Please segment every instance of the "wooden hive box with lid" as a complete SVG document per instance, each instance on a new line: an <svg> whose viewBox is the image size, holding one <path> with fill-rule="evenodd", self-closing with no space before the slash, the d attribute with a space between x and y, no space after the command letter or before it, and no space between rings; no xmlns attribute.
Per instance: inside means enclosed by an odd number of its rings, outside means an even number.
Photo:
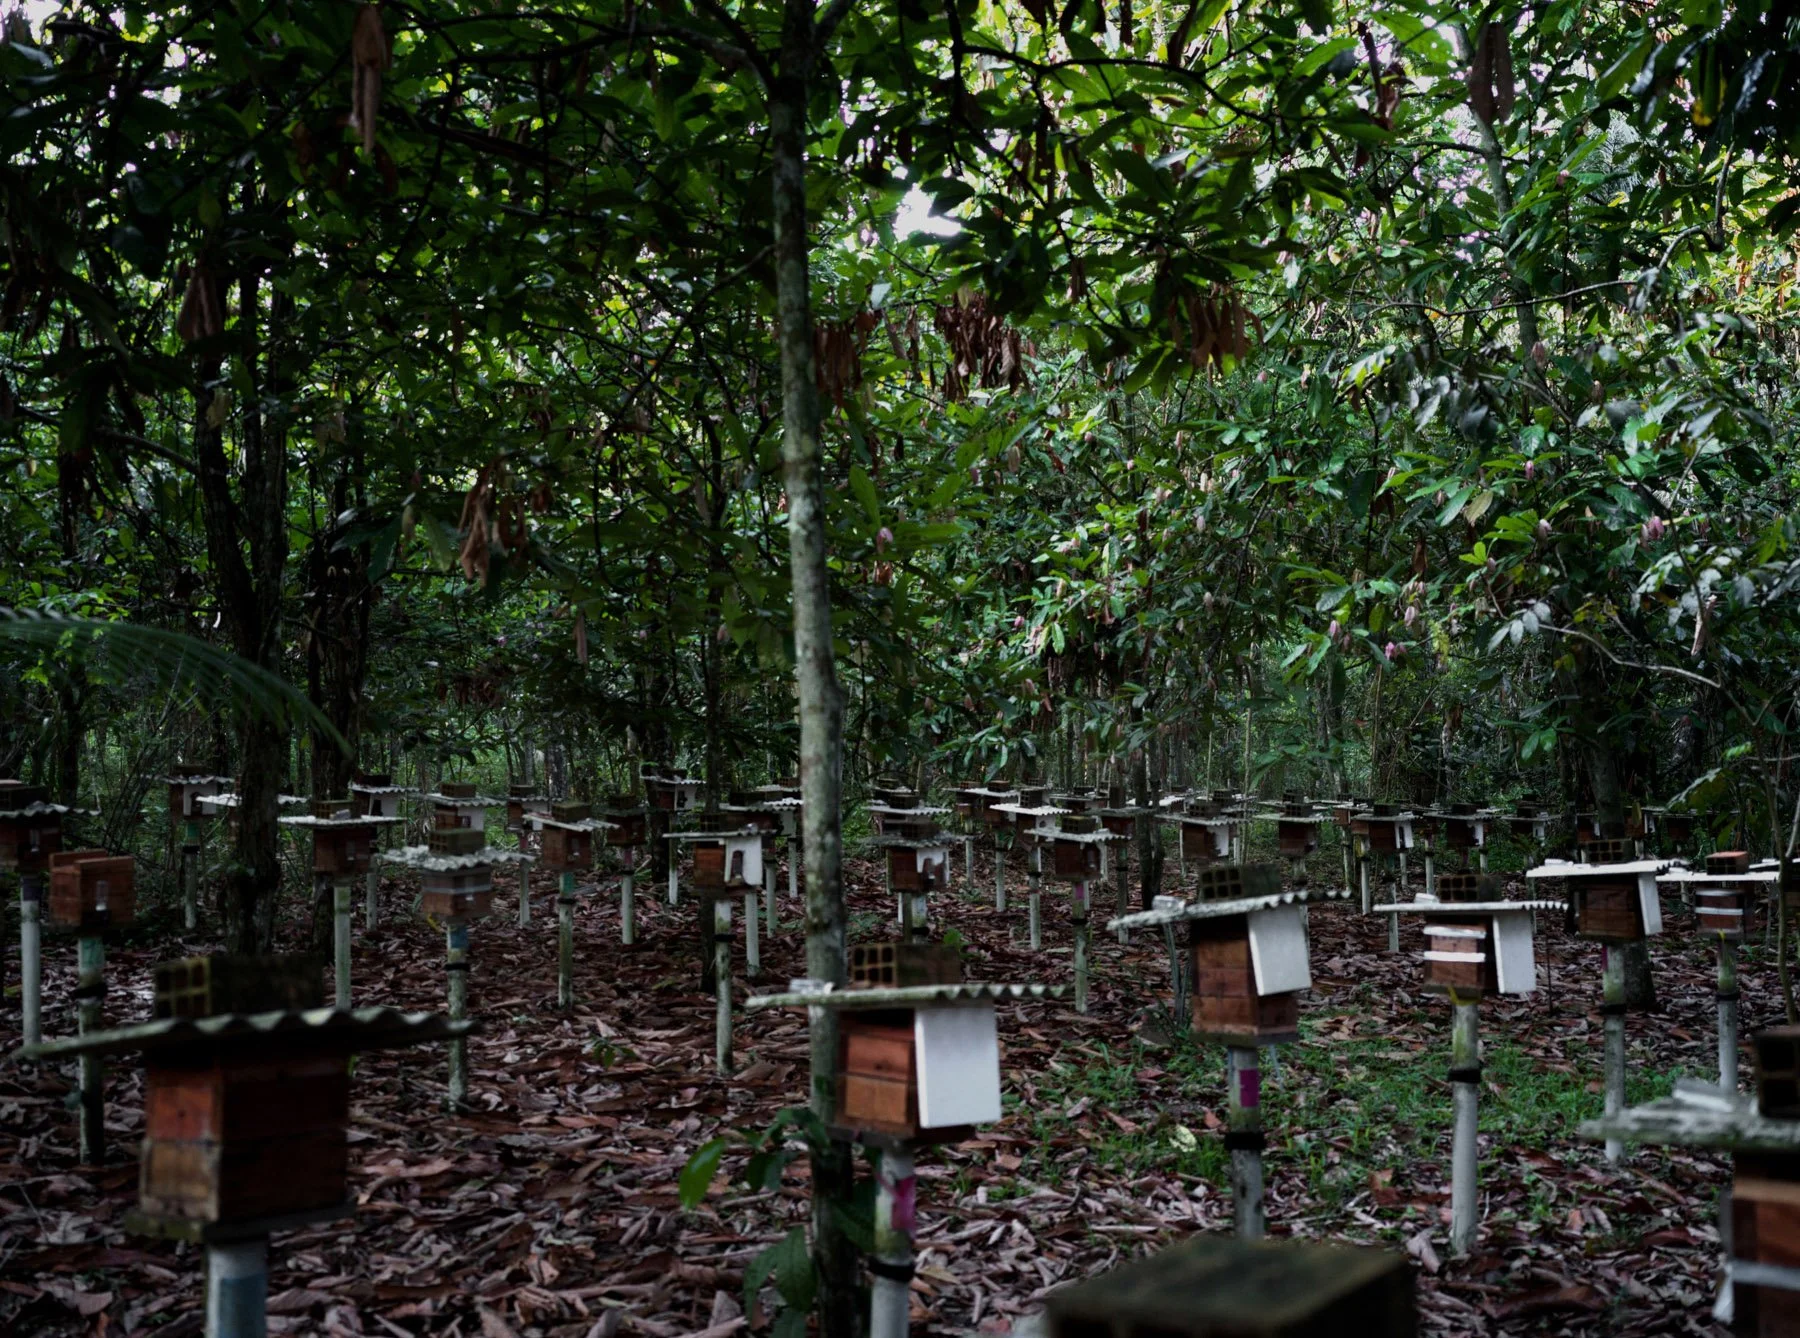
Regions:
<svg viewBox="0 0 1800 1338"><path fill-rule="evenodd" d="M1604 942L1629 942L1662 933L1663 925L1657 876L1670 865L1667 860L1629 860L1613 863L1572 863L1554 860L1527 872L1527 880L1562 879L1567 889L1568 910L1575 932L1581 937Z"/></svg>
<svg viewBox="0 0 1800 1338"><path fill-rule="evenodd" d="M367 872L378 849L378 825L358 822L350 798L314 800L312 807L313 864L314 873L322 876L345 877Z"/></svg>
<svg viewBox="0 0 1800 1338"><path fill-rule="evenodd" d="M1375 804L1372 808L1353 814L1350 825L1352 834L1362 839L1369 853L1375 855L1396 854L1413 849L1416 843L1414 825L1415 819L1412 814L1399 812L1398 806L1391 804Z"/></svg>
<svg viewBox="0 0 1800 1338"><path fill-rule="evenodd" d="M1310 804L1299 798L1285 798L1277 820L1277 850L1282 858L1292 860L1302 859L1314 853L1319 847L1318 829L1321 821Z"/></svg>
<svg viewBox="0 0 1800 1338"><path fill-rule="evenodd" d="M987 1008L876 1007L843 1011L839 1021L839 1078L837 1120L846 1129L923 1143L964 1135L970 1124L999 1118L998 1042L991 1003ZM964 975L960 950L945 944L883 942L853 947L849 967L850 990L888 990L960 985Z"/></svg>
<svg viewBox="0 0 1800 1338"><path fill-rule="evenodd" d="M349 787L355 813L360 816L399 818L401 801L410 791L394 784L391 773L377 773L359 772Z"/></svg>
<svg viewBox="0 0 1800 1338"><path fill-rule="evenodd" d="M384 1009L338 1010L318 1008L324 994L318 961L306 958L233 958L219 955L160 964L156 969L152 1022L52 1043L43 1053L145 1053L145 1133L140 1158L139 1206L126 1225L153 1234L203 1240L236 1223L261 1234L273 1226L335 1217L348 1210L349 1061L352 1054L460 1034L468 1025Z"/></svg>
<svg viewBox="0 0 1800 1338"><path fill-rule="evenodd" d="M606 843L611 846L628 849L647 845L649 840L649 812L630 793L606 796L598 815L613 825L605 835Z"/></svg>
<svg viewBox="0 0 1800 1338"><path fill-rule="evenodd" d="M1100 877L1103 847L1111 835L1104 831L1097 816L1085 812L1064 817L1049 838L1052 856L1051 876L1062 881L1085 882Z"/></svg>
<svg viewBox="0 0 1800 1338"><path fill-rule="evenodd" d="M47 868L51 855L61 849L63 830L62 807L49 804L46 791L42 787L26 785L15 779L0 779L0 869L21 873L38 873Z"/></svg>
<svg viewBox="0 0 1800 1338"><path fill-rule="evenodd" d="M714 837L698 840L693 845L693 887L703 895L720 895L761 888L763 883L763 856L766 834L758 829L721 831Z"/></svg>
<svg viewBox="0 0 1800 1338"><path fill-rule="evenodd" d="M438 920L482 917L491 913L495 894L492 863L482 857L486 851L484 831L463 827L436 827L429 833L427 857L418 862L421 884L421 909L427 915Z"/></svg>
<svg viewBox="0 0 1800 1338"><path fill-rule="evenodd" d="M197 801L202 797L221 793L231 782L230 777L208 774L203 769L190 763L178 762L166 778L171 818L178 822L198 822L211 815Z"/></svg>
<svg viewBox="0 0 1800 1338"><path fill-rule="evenodd" d="M927 893L944 889L949 885L950 845L948 840L934 841L929 838L904 837L895 839L884 846L890 886L896 892Z"/></svg>
<svg viewBox="0 0 1800 1338"><path fill-rule="evenodd" d="M1280 872L1274 865L1218 865L1202 869L1197 876L1197 898L1189 909L1188 946L1194 983L1191 1004L1193 1030L1204 1037L1232 1044L1274 1044L1298 1039L1298 993L1310 987L1310 967L1303 908L1298 897L1282 898Z"/></svg>
<svg viewBox="0 0 1800 1338"><path fill-rule="evenodd" d="M1418 1331L1411 1268L1405 1256L1390 1251L1289 1241L1247 1240L1202 1236L1135 1260L1099 1277L1051 1292L1046 1300L1046 1338L1414 1338Z"/></svg>
<svg viewBox="0 0 1800 1338"><path fill-rule="evenodd" d="M50 884L47 908L49 921L56 926L85 933L128 927L135 918L135 859L130 856L112 856L102 849L52 853L49 860Z"/></svg>
<svg viewBox="0 0 1800 1338"><path fill-rule="evenodd" d="M1231 854L1231 822L1212 800L1202 800L1195 803L1195 812L1178 815L1174 820L1178 826L1181 854L1184 859L1203 863L1229 859Z"/></svg>
<svg viewBox="0 0 1800 1338"><path fill-rule="evenodd" d="M594 831L589 827L576 824L587 824L592 818L591 805L577 802L558 802L551 805L547 821L540 821L541 857L545 869L554 872L584 872L592 868L594 861Z"/></svg>
<svg viewBox="0 0 1800 1338"><path fill-rule="evenodd" d="M485 833L487 800L478 794L475 784L468 782L447 782L440 783L438 795L432 796L433 830L452 829L465 829Z"/></svg>
<svg viewBox="0 0 1800 1338"><path fill-rule="evenodd" d="M1692 887L1698 926L1702 932L1722 934L1738 940L1749 927L1763 889L1758 883L1730 881L1694 881ZM1709 854L1706 859L1706 873L1716 878L1733 879L1749 875L1750 859L1748 851L1726 851Z"/></svg>
<svg viewBox="0 0 1800 1338"><path fill-rule="evenodd" d="M1796 1338L1800 1333L1800 1150L1790 1154L1738 1152L1734 1157L1734 1175L1729 1197L1731 1249L1735 1307L1734 1333L1760 1338ZM1782 1026L1754 1034L1756 1112L1766 1120L1800 1123L1800 1027Z"/></svg>

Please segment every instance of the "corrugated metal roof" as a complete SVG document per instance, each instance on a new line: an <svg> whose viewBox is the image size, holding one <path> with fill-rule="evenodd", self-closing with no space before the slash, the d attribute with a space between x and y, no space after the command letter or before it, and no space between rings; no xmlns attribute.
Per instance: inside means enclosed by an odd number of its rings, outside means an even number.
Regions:
<svg viewBox="0 0 1800 1338"><path fill-rule="evenodd" d="M1607 864L1585 864L1562 861L1552 861L1526 872L1526 879L1582 877L1652 873L1661 873L1676 863L1674 859L1645 859L1635 861Z"/></svg>
<svg viewBox="0 0 1800 1338"><path fill-rule="evenodd" d="M399 1047L467 1034L475 1027L473 1021L453 1022L437 1013L405 1013L384 1006L358 1009L324 1009L163 1019L79 1036L52 1039L23 1052L29 1057L93 1053L118 1053L214 1046L271 1037L304 1035L322 1040L342 1040L346 1052Z"/></svg>
<svg viewBox="0 0 1800 1338"><path fill-rule="evenodd" d="M903 987L861 989L857 988L829 989L818 992L796 992L749 997L744 1004L747 1009L812 1006L845 1009L916 1006L935 1003L1056 998L1062 996L1065 987L1036 984L1003 984L980 982Z"/></svg>
<svg viewBox="0 0 1800 1338"><path fill-rule="evenodd" d="M380 861L423 871L446 872L468 869L490 864L524 862L532 860L533 856L514 850L490 847L465 855L457 855L432 852L428 846L409 846L387 851L375 851L375 858Z"/></svg>
<svg viewBox="0 0 1800 1338"><path fill-rule="evenodd" d="M1240 914L1292 904L1345 899L1351 895L1348 889L1296 889L1274 894L1214 901L1187 901L1174 906L1160 907L1109 920L1106 927L1110 930L1160 927L1189 921Z"/></svg>
<svg viewBox="0 0 1800 1338"><path fill-rule="evenodd" d="M390 825L406 822L405 818L398 816L366 816L346 814L342 816L324 817L313 815L300 815L277 818L280 825L296 827L319 827L328 828Z"/></svg>
<svg viewBox="0 0 1800 1338"><path fill-rule="evenodd" d="M1422 901L1394 904L1377 904L1372 907L1373 913L1478 914L1536 911L1561 911L1566 909L1566 902L1552 899L1534 899L1536 900L1466 902Z"/></svg>

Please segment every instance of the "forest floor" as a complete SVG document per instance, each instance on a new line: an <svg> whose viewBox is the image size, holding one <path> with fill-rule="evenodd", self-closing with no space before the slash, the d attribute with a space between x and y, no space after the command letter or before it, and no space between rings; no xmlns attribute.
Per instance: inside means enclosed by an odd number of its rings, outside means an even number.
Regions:
<svg viewBox="0 0 1800 1338"><path fill-rule="evenodd" d="M578 912L577 1008L556 1010L553 878L539 874L530 926L516 926L512 894L472 934L471 1008L484 1027L470 1045L473 1114L443 1114L443 1047L367 1056L354 1069L351 1157L355 1218L278 1236L271 1250L271 1332L554 1338L729 1338L776 1304L766 1287L743 1315L745 1267L805 1217L806 1162L790 1164L779 1189L755 1192L741 1182L746 1152L735 1143L703 1204L684 1211L677 1182L694 1152L719 1135L755 1135L806 1090L804 1015L739 1013L734 1074L712 1072L714 1003L699 993L696 904L668 907L657 887L640 880L638 945L620 947L615 879ZM1710 1319L1718 1257L1715 1203L1730 1167L1719 1157L1640 1149L1615 1166L1574 1134L1578 1121L1600 1113L1599 950L1540 915L1538 993L1483 1004L1482 1226L1472 1258L1449 1258L1449 1006L1421 989L1419 920L1404 925L1402 954L1387 954L1385 922L1339 901L1310 911L1314 989L1302 1004L1302 1040L1263 1065L1270 1234L1388 1244L1412 1255L1423 1331L1435 1334L1724 1334ZM1096 917L1091 1012L1078 1017L1067 998L1000 1007L1007 1115L968 1141L920 1153L915 1332L1007 1333L1040 1309L1045 1292L1196 1232L1230 1229L1223 1139L1225 1053L1167 1027L1168 959L1159 939L1121 946ZM77 1164L70 1065L36 1064L0 1063L0 1331L25 1335L197 1334L202 1330L200 1257L194 1248L132 1238L121 1225L136 1196L142 1072L121 1061L108 1074L108 1154L99 1168ZM1675 905L1653 950L1661 1012L1629 1019L1630 1100L1664 1094L1676 1075L1715 1076L1711 953ZM989 852L975 882L939 897L933 914L964 937L972 980L1067 982L1072 964L1066 892L1046 884L1044 952L1028 951L1022 865L1013 857L1008 912L996 913ZM442 1009L442 934L411 912L411 881L387 884L379 930L357 935L356 1003ZM110 950L108 1012L113 1023L148 1017L152 963L217 945L151 918ZM763 941L761 978L744 982L739 919L737 999L804 974L799 910L780 874L780 933ZM849 861L853 941L894 934L893 910L872 860ZM1775 971L1760 943L1742 952L1744 1032L1781 1020ZM73 1031L74 943L47 941L45 1034ZM0 1014L0 1053L19 1046L17 1002ZM16 944L5 977L16 999Z"/></svg>

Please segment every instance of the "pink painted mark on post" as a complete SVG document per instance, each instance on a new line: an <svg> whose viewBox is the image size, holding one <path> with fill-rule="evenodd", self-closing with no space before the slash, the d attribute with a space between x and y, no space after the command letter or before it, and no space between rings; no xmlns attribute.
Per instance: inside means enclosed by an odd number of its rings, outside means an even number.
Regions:
<svg viewBox="0 0 1800 1338"><path fill-rule="evenodd" d="M893 1187L893 1207L892 1224L895 1230L912 1235L916 1228L916 1176L908 1175L896 1181Z"/></svg>
<svg viewBox="0 0 1800 1338"><path fill-rule="evenodd" d="M1088 887L1086 883L1078 882L1073 885L1072 892L1072 901L1077 909L1086 907L1088 900Z"/></svg>
<svg viewBox="0 0 1800 1338"><path fill-rule="evenodd" d="M1238 1070L1238 1103L1241 1109L1254 1109L1260 1107L1260 1068L1247 1068Z"/></svg>

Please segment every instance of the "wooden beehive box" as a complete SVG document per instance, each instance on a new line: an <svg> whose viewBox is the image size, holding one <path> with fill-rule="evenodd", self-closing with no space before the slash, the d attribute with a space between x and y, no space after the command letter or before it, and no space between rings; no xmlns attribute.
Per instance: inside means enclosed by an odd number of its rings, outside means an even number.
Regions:
<svg viewBox="0 0 1800 1338"><path fill-rule="evenodd" d="M648 814L630 794L609 795L602 805L601 816L614 825L604 836L608 845L624 848L644 846L648 840Z"/></svg>
<svg viewBox="0 0 1800 1338"><path fill-rule="evenodd" d="M1749 928L1762 892L1758 884L1750 882L1717 882L1695 881L1691 886L1698 927L1702 932L1723 934L1729 938L1740 938ZM1719 878L1738 877L1749 872L1749 855L1745 850L1712 853L1706 860L1706 874Z"/></svg>
<svg viewBox="0 0 1800 1338"><path fill-rule="evenodd" d="M491 914L494 896L492 865L481 864L466 868L441 870L421 869L422 911L437 920L456 918L478 918Z"/></svg>
<svg viewBox="0 0 1800 1338"><path fill-rule="evenodd" d="M1426 989L1453 992L1460 996L1531 993L1536 984L1535 953L1528 912L1465 913L1434 912L1425 926Z"/></svg>
<svg viewBox="0 0 1800 1338"><path fill-rule="evenodd" d="M471 855L485 848L485 831L464 827L437 827L431 828L427 835L427 844L429 852L434 855Z"/></svg>
<svg viewBox="0 0 1800 1338"><path fill-rule="evenodd" d="M1046 1301L1046 1338L1415 1338L1417 1326L1411 1266L1398 1252L1308 1243L1201 1236L1130 1263L1091 1280L1050 1292Z"/></svg>
<svg viewBox="0 0 1800 1338"><path fill-rule="evenodd" d="M1611 873L1612 866L1598 866L1602 872L1567 880L1578 936L1599 941L1618 942L1638 940L1662 932L1660 901L1654 875L1629 872Z"/></svg>
<svg viewBox="0 0 1800 1338"><path fill-rule="evenodd" d="M992 1001L969 1001L905 1008L844 1009L840 1017L837 1125L860 1134L871 1133L917 1143L958 1141L967 1136L969 1126L998 1119L1001 1112L998 1038Z"/></svg>
<svg viewBox="0 0 1800 1338"><path fill-rule="evenodd" d="M1734 1310L1733 1332L1743 1338L1796 1338L1800 1330L1800 1287L1782 1286L1774 1277L1758 1276L1760 1270L1785 1271L1790 1280L1800 1271L1800 1156L1753 1156L1741 1153L1735 1157L1734 1176L1729 1198Z"/></svg>
<svg viewBox="0 0 1800 1338"><path fill-rule="evenodd" d="M1230 829L1225 823L1181 822L1179 826L1182 856L1187 860L1206 861L1230 858Z"/></svg>
<svg viewBox="0 0 1800 1338"><path fill-rule="evenodd" d="M52 854L60 850L62 838L62 814L47 808L35 813L22 812L34 804L44 804L46 793L41 787L26 786L16 781L0 782L0 811L10 812L14 816L0 817L0 868L19 873L36 873L45 869Z"/></svg>
<svg viewBox="0 0 1800 1338"><path fill-rule="evenodd" d="M761 888L763 880L763 835L759 832L721 834L718 840L697 842L693 850L693 886L702 893L739 891L749 888Z"/></svg>
<svg viewBox="0 0 1800 1338"><path fill-rule="evenodd" d="M692 810L696 805L702 782L677 774L657 777L646 782L654 807L669 812L686 812Z"/></svg>
<svg viewBox="0 0 1800 1338"><path fill-rule="evenodd" d="M1310 972L1302 907L1293 904L1246 913L1191 920L1189 942L1194 984L1191 1007L1193 1029L1204 1037L1232 1044L1274 1044L1298 1039L1298 992L1310 987Z"/></svg>
<svg viewBox="0 0 1800 1338"><path fill-rule="evenodd" d="M1318 827L1309 808L1303 804L1291 802L1277 820L1277 843L1279 856L1291 860L1304 858L1317 851L1319 844Z"/></svg>
<svg viewBox="0 0 1800 1338"><path fill-rule="evenodd" d="M87 932L126 927L133 922L135 910L135 862L132 856L111 856L101 849L53 853L49 858L50 886L47 908L49 921L58 927Z"/></svg>
<svg viewBox="0 0 1800 1338"><path fill-rule="evenodd" d="M544 868L556 872L579 872L591 869L593 862L593 836L591 831L547 824L541 829L542 847L541 852Z"/></svg>
<svg viewBox="0 0 1800 1338"><path fill-rule="evenodd" d="M1755 1082L1758 1112L1765 1117L1773 1119L1800 1119L1800 1026L1779 1026L1755 1033L1751 1039L1755 1060Z"/></svg>
<svg viewBox="0 0 1800 1338"><path fill-rule="evenodd" d="M1393 854L1413 849L1415 844L1413 818L1395 813L1392 805L1379 805L1374 811L1355 814L1351 821L1351 832L1362 837L1370 854Z"/></svg>
<svg viewBox="0 0 1800 1338"><path fill-rule="evenodd" d="M1100 834L1099 820L1088 814L1065 816L1056 835L1052 839L1052 875L1059 880L1084 882L1099 876L1101 866L1103 843L1097 840L1083 838Z"/></svg>
<svg viewBox="0 0 1800 1338"><path fill-rule="evenodd" d="M1693 814L1682 812L1666 812L1662 819L1662 832L1672 846L1680 849L1691 845L1694 836L1695 820Z"/></svg>
<svg viewBox="0 0 1800 1338"><path fill-rule="evenodd" d="M887 846L886 854L890 887L896 892L923 893L940 890L949 885L949 845L931 845L909 840L907 844Z"/></svg>
<svg viewBox="0 0 1800 1338"><path fill-rule="evenodd" d="M377 826L334 821L329 824L313 825L313 866L315 874L322 876L344 876L365 873L370 868L378 846Z"/></svg>
<svg viewBox="0 0 1800 1338"><path fill-rule="evenodd" d="M1473 804L1455 804L1449 812L1439 815L1444 828L1447 848L1458 850L1468 850L1483 847L1486 843L1487 818L1477 814Z"/></svg>

